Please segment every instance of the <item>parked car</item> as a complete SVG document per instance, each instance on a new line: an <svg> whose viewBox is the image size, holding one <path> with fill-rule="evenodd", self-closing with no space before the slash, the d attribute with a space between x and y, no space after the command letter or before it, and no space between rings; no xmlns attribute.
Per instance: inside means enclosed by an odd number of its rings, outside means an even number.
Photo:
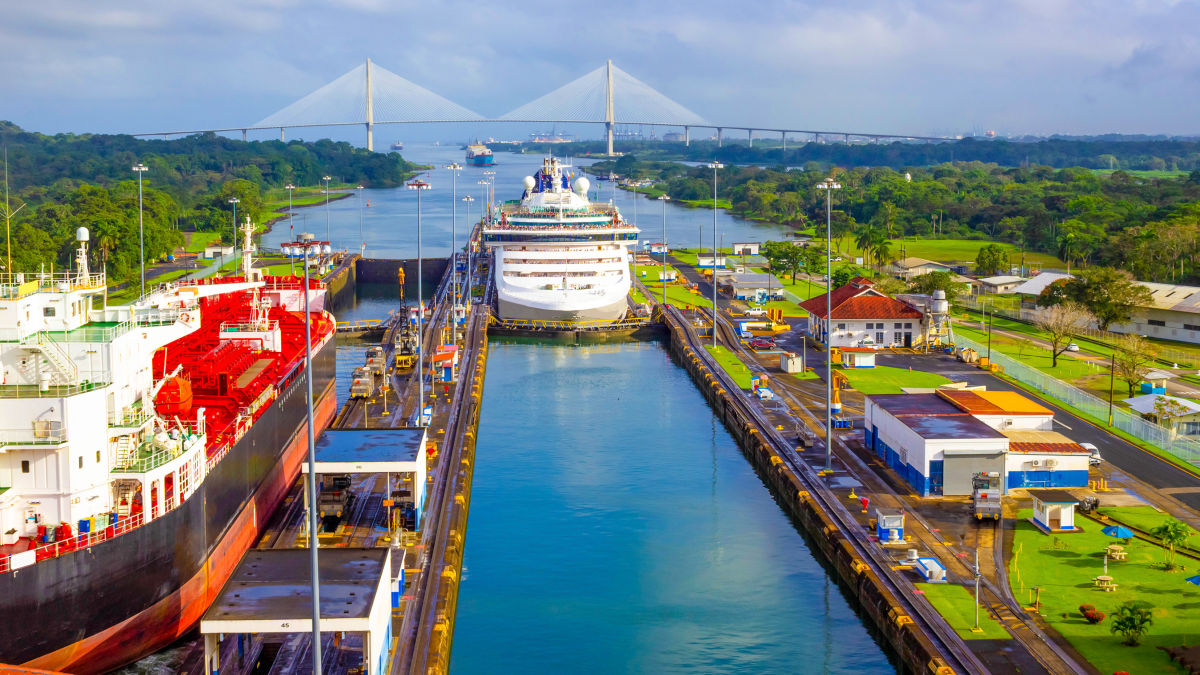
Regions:
<svg viewBox="0 0 1200 675"><path fill-rule="evenodd" d="M1078 344L1072 342L1067 345L1066 350L1072 352L1076 352L1080 351Z"/></svg>
<svg viewBox="0 0 1200 675"><path fill-rule="evenodd" d="M768 311L760 307L752 307L745 310L745 316L757 317L766 316Z"/></svg>
<svg viewBox="0 0 1200 675"><path fill-rule="evenodd" d="M1079 445L1090 452L1089 461L1089 466L1096 466L1100 464L1104 461L1097 446L1091 443L1083 442Z"/></svg>
<svg viewBox="0 0 1200 675"><path fill-rule="evenodd" d="M756 337L748 341L750 347L757 350L770 349L774 349L776 346L774 339L766 337Z"/></svg>

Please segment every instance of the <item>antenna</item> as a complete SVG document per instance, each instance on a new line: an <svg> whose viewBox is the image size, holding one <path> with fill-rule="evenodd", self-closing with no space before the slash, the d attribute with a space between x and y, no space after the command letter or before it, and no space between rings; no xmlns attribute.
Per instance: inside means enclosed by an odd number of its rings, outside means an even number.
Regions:
<svg viewBox="0 0 1200 675"><path fill-rule="evenodd" d="M7 258L6 271L12 274L11 239L11 219L27 205L23 203L16 211L12 211L9 204L9 187L8 170L7 147L5 144L4 149L4 174L5 192L4 215L6 222L6 236Z"/></svg>

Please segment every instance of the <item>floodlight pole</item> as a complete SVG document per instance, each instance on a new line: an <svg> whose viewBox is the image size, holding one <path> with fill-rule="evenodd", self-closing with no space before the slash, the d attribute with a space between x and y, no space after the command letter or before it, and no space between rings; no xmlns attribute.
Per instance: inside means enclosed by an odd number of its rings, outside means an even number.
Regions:
<svg viewBox="0 0 1200 675"><path fill-rule="evenodd" d="M475 200L469 194L460 199L466 204L466 216L468 223L467 260L467 265L465 283L466 283L465 302L467 305L473 303L473 280L472 273L473 253L472 249L473 245L473 238L474 226L470 222L470 204Z"/></svg>
<svg viewBox="0 0 1200 675"><path fill-rule="evenodd" d="M668 195L664 193L657 198L663 203L663 265L661 283L662 281L662 298L661 305L666 306L667 266L667 254L668 250L667 241L667 202L671 199Z"/></svg>
<svg viewBox="0 0 1200 675"><path fill-rule="evenodd" d="M826 457L825 470L829 472L832 468L833 429L832 420L832 319L831 295L833 291L832 272L831 215L831 197L833 188L838 190L841 186L830 177L817 185L818 189L824 189L827 194L827 260L825 333L826 355Z"/></svg>
<svg viewBox="0 0 1200 675"><path fill-rule="evenodd" d="M138 175L138 185L139 227L139 254L140 270L141 296L145 296L145 276L144 243L143 206L143 198L142 175L149 168L139 163L131 168ZM235 227L236 225L236 216L235 218Z"/></svg>
<svg viewBox="0 0 1200 675"><path fill-rule="evenodd" d="M450 258L451 268L452 294L452 308L458 304L457 264L456 263L457 252L456 247L456 230L455 232L457 199L456 192L456 180L458 173L463 167L459 164L455 162L443 167L450 171L452 179L452 207L451 230L451 254ZM451 323L455 322L453 315Z"/></svg>
<svg viewBox="0 0 1200 675"><path fill-rule="evenodd" d="M294 215L292 203L293 201L293 191L296 186L290 182L283 187L288 190L289 200L288 215L289 219L289 234L291 239L295 241L294 224ZM294 277L294 256L289 255L290 275Z"/></svg>
<svg viewBox="0 0 1200 675"><path fill-rule="evenodd" d="M329 199L329 184L331 177L327 175L322 178L325 184L324 192L325 196L325 210L327 218L327 240L331 241L331 227L330 222Z"/></svg>
<svg viewBox="0 0 1200 675"><path fill-rule="evenodd" d="M425 336L423 331L424 325L423 287L422 266L421 235L421 191L431 189L431 185L420 180L415 180L406 184L407 189L417 190L417 247L418 279L418 362L417 366L418 384L418 427L424 422L424 384L425 374L423 369L424 343Z"/></svg>
<svg viewBox="0 0 1200 675"><path fill-rule="evenodd" d="M718 310L717 299L716 265L717 255L717 173L718 169L724 168L724 164L714 161L707 165L713 170L713 253L711 271L712 297L712 344L714 353L716 359Z"/></svg>
<svg viewBox="0 0 1200 675"><path fill-rule="evenodd" d="M311 343L311 329L312 317L310 310L309 251L315 245L319 250L320 244L313 241L313 234L302 233L299 244L303 252L305 332L305 362L306 384L308 461L308 517L312 603L312 637L313 673L322 673L320 631L320 613L318 551L319 545L317 508L318 510L315 463L315 420Z"/></svg>

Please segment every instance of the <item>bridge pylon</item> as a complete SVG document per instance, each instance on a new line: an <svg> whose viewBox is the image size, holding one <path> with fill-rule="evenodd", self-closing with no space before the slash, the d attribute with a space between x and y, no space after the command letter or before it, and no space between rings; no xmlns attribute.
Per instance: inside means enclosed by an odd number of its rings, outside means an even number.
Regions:
<svg viewBox="0 0 1200 675"><path fill-rule="evenodd" d="M606 104L605 123L606 129L607 151L607 156L614 156L614 151L613 140L615 117L614 110L613 89L612 60L608 58L606 68Z"/></svg>
<svg viewBox="0 0 1200 675"><path fill-rule="evenodd" d="M373 151L373 130L374 122L372 92L371 65L371 61L368 56L365 63L365 103L366 119L365 123L366 135L366 147L368 151Z"/></svg>

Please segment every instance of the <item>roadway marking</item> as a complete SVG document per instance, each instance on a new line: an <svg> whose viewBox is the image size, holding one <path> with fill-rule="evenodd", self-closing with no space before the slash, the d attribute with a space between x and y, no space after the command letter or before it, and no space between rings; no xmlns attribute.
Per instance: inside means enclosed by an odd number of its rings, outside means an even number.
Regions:
<svg viewBox="0 0 1200 675"><path fill-rule="evenodd" d="M1061 426L1069 430L1072 430L1072 427L1071 427L1057 419L1053 420Z"/></svg>

